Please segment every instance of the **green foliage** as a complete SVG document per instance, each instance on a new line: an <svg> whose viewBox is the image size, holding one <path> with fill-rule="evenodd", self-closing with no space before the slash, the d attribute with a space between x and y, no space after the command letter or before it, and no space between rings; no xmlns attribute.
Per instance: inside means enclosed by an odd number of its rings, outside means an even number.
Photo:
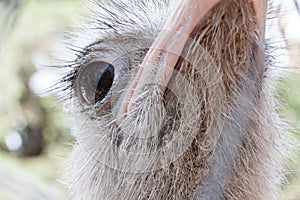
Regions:
<svg viewBox="0 0 300 200"><path fill-rule="evenodd" d="M75 0L19 0L17 6L9 12L1 0L0 3L0 94L0 175L10 169L14 169L16 178L29 183L33 179L39 179L38 183L51 191L55 187L62 187L57 180L58 178L57 169L62 167L62 162L69 153L68 149L73 142L73 138L63 119L62 113L56 99L52 96L45 98L37 97L30 89L28 85L28 81L32 73L36 71L32 58L36 52L42 52L46 54L46 50L53 49L55 42L61 33L68 27L75 25L75 17L79 12L79 1ZM15 157L3 151L4 136L13 129L18 129L24 118L26 118L28 124L42 127L42 133L46 145L41 156L30 158L23 158ZM0 199L5 199L9 200L18 199L25 199L13 191L2 188L1 181L4 177L0 177ZM7 173L7 182L11 181L9 177L9 173ZM6 165L11 166L7 169ZM29 176L22 176L26 174Z"/></svg>
<svg viewBox="0 0 300 200"><path fill-rule="evenodd" d="M300 180L300 169L299 165L300 161L300 151L299 147L300 141L300 131L299 127L300 117L300 76L294 73L280 79L281 82L278 87L278 91L279 97L284 103L280 111L288 121L291 125L291 133L293 138L292 145L295 145L295 150L291 151L286 161L290 172L287 175L288 180L290 183L285 186L280 199L289 200L297 200L300 195L300 190L299 186Z"/></svg>
<svg viewBox="0 0 300 200"><path fill-rule="evenodd" d="M28 103L27 106L23 105L22 99L31 92L26 84L30 76L35 70L33 66L32 59L33 54L37 51L43 51L46 49L51 49L53 42L66 28L74 22L73 18L78 12L79 5L78 1L64 0L57 1L53 0L44 1L33 0L21 1L23 5L19 5L18 15L13 26L7 32L6 37L1 39L3 48L2 54L0 54L0 64L1 68L0 79L0 95L4 97L2 109L0 109L0 139L8 132L15 126L21 115L31 115L34 113L40 116L34 116L37 118L45 117L45 137L51 141L59 139L61 134L67 132L61 123L61 112L57 108L53 109L56 103L53 98L42 99L31 97L32 104ZM37 105L33 106L33 100ZM28 112L32 109L32 113Z"/></svg>

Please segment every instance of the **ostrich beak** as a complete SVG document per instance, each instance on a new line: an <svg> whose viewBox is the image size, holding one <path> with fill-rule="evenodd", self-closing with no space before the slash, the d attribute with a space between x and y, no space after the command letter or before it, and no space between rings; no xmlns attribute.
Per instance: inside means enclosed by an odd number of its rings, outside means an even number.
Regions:
<svg viewBox="0 0 300 200"><path fill-rule="evenodd" d="M197 25L201 23L212 8L218 3L226 0L181 0L165 25L162 32L158 36L148 52L124 98L119 111L120 116L124 116L130 110L135 106L134 100L137 95L138 97L138 89L144 86L145 77L149 76L149 71L154 71L150 69L159 61L159 62L164 64L158 68L160 79L159 77L159 84L166 87L173 73L175 66L186 43L193 30L195 29ZM262 46L264 45L265 26L267 7L267 0L251 0L254 10L260 38ZM263 53L263 49L259 49L258 55L261 55L258 61L259 65L258 69L262 74L264 60ZM163 50L170 50L170 47L173 51L162 54ZM180 38L174 38L179 35L180 35Z"/></svg>

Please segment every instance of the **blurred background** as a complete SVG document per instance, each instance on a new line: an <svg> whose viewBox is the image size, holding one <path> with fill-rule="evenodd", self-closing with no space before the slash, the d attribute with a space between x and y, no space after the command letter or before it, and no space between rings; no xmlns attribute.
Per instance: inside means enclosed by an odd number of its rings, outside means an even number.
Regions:
<svg viewBox="0 0 300 200"><path fill-rule="evenodd" d="M52 64L52 58L51 53L62 44L63 33L73 27L78 27L82 6L78 0L0 0L0 200L56 200L65 199L67 185L62 181L65 173L63 169L67 169L66 164L74 139L70 131L71 126L62 113L62 106L54 96L45 92L57 79L57 73L46 66ZM277 87L279 96L282 101L287 103L282 105L280 112L290 121L293 127L291 133L300 143L300 18L299 1L286 1L285 15L281 16L282 27L281 31L286 35L288 50L290 57L288 62L294 66L289 69L283 69L284 75ZM280 199L285 200L300 200L300 151L293 151L286 159L291 171L288 175L289 183L283 189Z"/></svg>

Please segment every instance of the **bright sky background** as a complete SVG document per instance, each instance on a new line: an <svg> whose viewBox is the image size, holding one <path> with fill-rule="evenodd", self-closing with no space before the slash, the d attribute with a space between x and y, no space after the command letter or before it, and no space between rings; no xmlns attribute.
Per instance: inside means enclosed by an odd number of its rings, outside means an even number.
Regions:
<svg viewBox="0 0 300 200"><path fill-rule="evenodd" d="M300 14L298 10L296 9L295 4L293 1L289 0L280 0L281 2L285 2L281 4L284 5L285 5L284 11L285 9L287 14L286 29L286 36L289 41L290 39L290 42L296 42L300 43ZM295 0L297 1L299 6L300 6L300 0Z"/></svg>

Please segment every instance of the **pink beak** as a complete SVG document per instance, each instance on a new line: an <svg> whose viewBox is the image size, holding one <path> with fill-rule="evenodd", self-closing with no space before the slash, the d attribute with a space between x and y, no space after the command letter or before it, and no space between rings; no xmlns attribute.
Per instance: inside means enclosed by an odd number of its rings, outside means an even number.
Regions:
<svg viewBox="0 0 300 200"><path fill-rule="evenodd" d="M154 65L158 61L165 63L158 69L161 83L161 85L167 85L173 73L174 68L185 45L190 35L197 25L201 23L207 14L218 2L227 0L180 0L177 7L171 15L164 27L163 30L167 30L160 33L153 44L140 67L138 72L135 77L123 100L119 113L122 117L125 114L135 106L134 101L137 91L136 89L143 85L143 77L147 76L148 68ZM267 7L267 0L252 0L253 5L256 15L256 20L258 25L258 29L262 46L264 45L265 26ZM173 41L175 32L181 35L180 41L177 41L175 45L172 46L172 53L166 53L162 56L162 49L168 49L171 41ZM262 71L264 59L263 56L259 60L261 68L257 71ZM168 40L168 38L172 38L172 40ZM263 55L263 52L259 54Z"/></svg>

